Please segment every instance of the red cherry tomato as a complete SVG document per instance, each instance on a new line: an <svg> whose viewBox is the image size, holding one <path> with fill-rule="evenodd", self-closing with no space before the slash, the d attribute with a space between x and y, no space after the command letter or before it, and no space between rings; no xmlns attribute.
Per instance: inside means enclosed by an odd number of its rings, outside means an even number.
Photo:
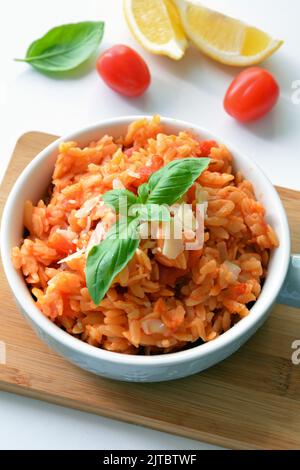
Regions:
<svg viewBox="0 0 300 470"><path fill-rule="evenodd" d="M97 62L97 71L106 84L115 91L125 96L132 97L139 96L143 94L149 86L151 78L148 66L139 54L130 47L123 45L115 45L103 53L99 58Z"/></svg>
<svg viewBox="0 0 300 470"><path fill-rule="evenodd" d="M269 112L274 107L278 100L280 91L277 83L273 76L267 71L258 67L251 67L241 72L235 79L230 86L226 94L224 101L224 105L226 112L241 122L253 121L260 118Z"/></svg>

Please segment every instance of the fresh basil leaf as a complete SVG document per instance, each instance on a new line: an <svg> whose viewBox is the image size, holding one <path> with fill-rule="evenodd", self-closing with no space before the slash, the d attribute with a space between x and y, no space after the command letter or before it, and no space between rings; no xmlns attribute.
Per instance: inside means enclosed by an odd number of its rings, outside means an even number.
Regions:
<svg viewBox="0 0 300 470"><path fill-rule="evenodd" d="M134 236L138 237L138 233L137 229L134 233L134 229L135 223L137 227L139 223L139 221L135 218L137 217L124 216L120 216L116 223L110 228L105 237L105 239L111 239L109 240L119 239L123 239Z"/></svg>
<svg viewBox="0 0 300 470"><path fill-rule="evenodd" d="M170 213L167 207L163 205L153 204L148 204L146 205L141 205L137 210L137 215L140 220L140 221L144 222L148 221L163 222L169 222L171 219Z"/></svg>
<svg viewBox="0 0 300 470"><path fill-rule="evenodd" d="M164 204L171 205L178 201L188 190L193 184L205 169L209 166L210 160L209 158L187 158L185 159L175 160L151 175L149 179L148 184L150 190L150 194L147 200L147 204Z"/></svg>
<svg viewBox="0 0 300 470"><path fill-rule="evenodd" d="M117 190L112 190L105 193L102 197L103 201L104 199L105 204L109 205L113 207L117 214L119 213L121 208L124 209L128 208L134 204L138 204L138 199L135 195L135 194L125 189L115 189Z"/></svg>
<svg viewBox="0 0 300 470"><path fill-rule="evenodd" d="M15 59L18 61L23 61L28 63L40 71L58 73L73 70L88 59L96 50L103 36L104 26L103 22L97 22L88 21L84 22L61 25L50 30L42 37L33 42L28 48L25 59Z"/></svg>
<svg viewBox="0 0 300 470"><path fill-rule="evenodd" d="M131 217L135 218L139 217L140 212L145 208L144 204L142 204L138 203L131 206L128 211L128 215Z"/></svg>
<svg viewBox="0 0 300 470"><path fill-rule="evenodd" d="M144 183L138 187L138 195L139 203L140 201L143 205L147 200L149 195L149 188L148 183Z"/></svg>
<svg viewBox="0 0 300 470"><path fill-rule="evenodd" d="M137 219L128 219L120 224L116 224L115 235L119 235L115 239L107 238L98 245L93 247L89 252L86 264L86 280L89 293L94 303L98 305L105 295L116 275L122 271L122 270L133 257L139 245L139 240L137 230L139 223ZM120 238L125 228L128 230L127 238ZM113 229L110 234L112 237Z"/></svg>

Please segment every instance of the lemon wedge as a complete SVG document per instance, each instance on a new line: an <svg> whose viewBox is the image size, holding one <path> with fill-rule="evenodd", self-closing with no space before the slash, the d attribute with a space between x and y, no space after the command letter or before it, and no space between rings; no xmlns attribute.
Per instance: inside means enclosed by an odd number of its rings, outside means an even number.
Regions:
<svg viewBox="0 0 300 470"><path fill-rule="evenodd" d="M254 27L248 25L238 20L207 8L203 6L196 1L190 0L174 0L179 12L185 32L190 39L202 52L221 63L234 66L248 66L260 63L274 53L283 43L283 41L274 39L264 32Z"/></svg>
<svg viewBox="0 0 300 470"><path fill-rule="evenodd" d="M177 8L171 0L124 0L124 12L127 23L133 35L142 46L149 51L155 54L165 55L173 59L178 60L182 58L188 45Z"/></svg>

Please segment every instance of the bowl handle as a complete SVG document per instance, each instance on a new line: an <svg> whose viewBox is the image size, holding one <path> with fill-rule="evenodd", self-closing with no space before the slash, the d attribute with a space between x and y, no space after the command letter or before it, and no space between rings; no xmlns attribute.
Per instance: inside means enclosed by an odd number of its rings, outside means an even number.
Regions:
<svg viewBox="0 0 300 470"><path fill-rule="evenodd" d="M287 276L281 291L277 299L277 303L278 303L293 307L300 308L300 255L292 255L288 272Z"/></svg>

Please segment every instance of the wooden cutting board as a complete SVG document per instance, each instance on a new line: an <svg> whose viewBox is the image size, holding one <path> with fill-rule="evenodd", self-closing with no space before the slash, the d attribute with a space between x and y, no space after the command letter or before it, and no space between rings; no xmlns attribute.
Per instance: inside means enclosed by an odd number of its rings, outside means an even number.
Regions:
<svg viewBox="0 0 300 470"><path fill-rule="evenodd" d="M292 343L300 338L300 311L282 306L276 306L270 318L262 329L234 356L204 373L178 381L158 384L135 384L121 383L101 378L81 370L49 350L35 335L16 308L1 267L0 280L1 303L0 314L0 345L6 344L6 364L0 364L0 389L36 398L125 421L235 449L294 449L300 447L300 367L292 364ZM54 140L54 136L36 132L32 132L22 136L18 141L1 189L1 209L15 180L22 170L39 151ZM293 251L300 252L299 216L300 212L300 193L286 189L278 188L289 217L293 238Z"/></svg>

